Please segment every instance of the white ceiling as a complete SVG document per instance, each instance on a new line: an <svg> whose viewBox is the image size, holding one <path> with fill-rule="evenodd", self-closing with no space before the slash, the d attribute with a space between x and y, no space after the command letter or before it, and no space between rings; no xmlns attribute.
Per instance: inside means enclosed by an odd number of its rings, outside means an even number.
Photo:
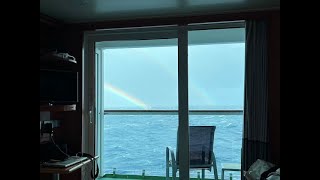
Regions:
<svg viewBox="0 0 320 180"><path fill-rule="evenodd" d="M127 20L139 18L163 17L170 16L197 15L222 13L231 12L250 11L272 9L280 9L280 0L40 0L40 12L51 17L70 23L88 22L112 20Z"/></svg>

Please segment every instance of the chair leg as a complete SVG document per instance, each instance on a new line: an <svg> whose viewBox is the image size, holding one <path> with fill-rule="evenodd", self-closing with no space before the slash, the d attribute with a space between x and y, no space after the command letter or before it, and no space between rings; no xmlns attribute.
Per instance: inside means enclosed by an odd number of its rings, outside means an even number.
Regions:
<svg viewBox="0 0 320 180"><path fill-rule="evenodd" d="M205 169L202 169L202 180L206 179L205 178Z"/></svg>
<svg viewBox="0 0 320 180"><path fill-rule="evenodd" d="M166 180L167 180L171 179L169 177L169 165L170 167L169 160L169 150L167 147L166 152Z"/></svg>
<svg viewBox="0 0 320 180"><path fill-rule="evenodd" d="M217 169L216 160L214 152L212 154L213 160L213 164L214 174L215 180L218 180L218 174Z"/></svg>
<svg viewBox="0 0 320 180"><path fill-rule="evenodd" d="M174 167L172 169L172 174L173 180L176 180L177 169L178 168Z"/></svg>
<svg viewBox="0 0 320 180"><path fill-rule="evenodd" d="M221 176L221 180L224 180L224 170L222 170Z"/></svg>
<svg viewBox="0 0 320 180"><path fill-rule="evenodd" d="M169 168L170 167L166 166L166 180L167 180L171 179L169 177Z"/></svg>
<svg viewBox="0 0 320 180"><path fill-rule="evenodd" d="M169 162L169 158L167 155L166 162L166 180L169 180L169 165L170 167Z"/></svg>

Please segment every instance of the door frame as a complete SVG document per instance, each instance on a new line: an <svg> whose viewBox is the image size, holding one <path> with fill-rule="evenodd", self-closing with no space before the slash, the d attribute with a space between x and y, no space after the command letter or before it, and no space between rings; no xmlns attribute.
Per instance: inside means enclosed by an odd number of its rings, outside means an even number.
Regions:
<svg viewBox="0 0 320 180"><path fill-rule="evenodd" d="M97 64L95 50L96 50L95 43L105 41L130 40L146 40L163 39L178 38L178 85L179 107L178 111L179 119L179 140L178 144L180 160L180 178L185 179L189 179L190 174L189 167L189 113L188 90L188 32L195 30L223 29L230 28L241 28L245 27L245 20L239 21L217 22L211 23L191 24L163 26L144 27L132 28L124 28L90 31L84 32L83 55L83 65L82 69L83 73L83 86L82 88L83 92L82 97L83 101L82 130L82 151L95 155L98 155L100 148L96 148L97 141L101 139L98 132L99 130L98 126L104 123L98 122L102 118L98 116L101 109L97 108L97 104L104 104L96 101L97 90L96 86L97 78L96 74L97 68ZM101 171L99 175L103 175ZM100 161L100 166L103 164Z"/></svg>

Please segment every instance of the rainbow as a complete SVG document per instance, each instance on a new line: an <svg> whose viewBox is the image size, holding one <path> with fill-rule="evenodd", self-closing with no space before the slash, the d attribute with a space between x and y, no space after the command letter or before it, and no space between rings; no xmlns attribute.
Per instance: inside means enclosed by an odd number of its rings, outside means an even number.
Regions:
<svg viewBox="0 0 320 180"><path fill-rule="evenodd" d="M104 84L104 86L105 90L106 90L113 93L114 94L128 101L129 102L134 104L146 110L147 108L148 110L148 106L142 101L132 96L120 89L110 84Z"/></svg>
<svg viewBox="0 0 320 180"><path fill-rule="evenodd" d="M158 65L163 71L171 75L171 77L177 78L177 72L172 70L173 69L159 59L160 57L153 56L149 53L147 49L141 48L128 48L130 49L134 49L136 52L141 53L146 57L144 58L148 60L152 59L156 60L151 62L154 63ZM135 104L144 109L147 109L147 105L142 101L132 96L120 89L113 86L109 84L105 84L105 89L125 99L130 102ZM201 88L191 79L189 79L189 86L190 90L194 92L196 96L202 99L208 105L213 105L214 103L212 99L209 95L205 89ZM107 50L108 49L103 50L106 52Z"/></svg>

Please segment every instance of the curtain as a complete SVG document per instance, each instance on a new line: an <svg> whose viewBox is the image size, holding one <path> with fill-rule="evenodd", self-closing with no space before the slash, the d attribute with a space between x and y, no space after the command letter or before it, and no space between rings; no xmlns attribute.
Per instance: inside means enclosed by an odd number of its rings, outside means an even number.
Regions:
<svg viewBox="0 0 320 180"><path fill-rule="evenodd" d="M245 85L244 120L243 145L242 150L242 170L246 170L258 159L269 161L268 126L268 117L267 106L268 102L267 64L268 57L267 56L267 31L266 22L259 20L248 20L246 23L246 46Z"/></svg>

